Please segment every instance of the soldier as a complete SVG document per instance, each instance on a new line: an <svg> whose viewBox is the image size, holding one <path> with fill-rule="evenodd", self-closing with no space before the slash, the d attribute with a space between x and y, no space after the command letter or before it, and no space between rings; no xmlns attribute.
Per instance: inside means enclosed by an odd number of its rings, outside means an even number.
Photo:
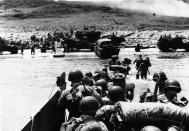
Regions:
<svg viewBox="0 0 189 131"><path fill-rule="evenodd" d="M110 100L110 104L112 105L116 103L118 101L126 101L126 97L123 89L119 86L111 86L108 91L108 96Z"/></svg>
<svg viewBox="0 0 189 131"><path fill-rule="evenodd" d="M97 80L95 83L95 87L96 85L97 92L101 94L102 99L102 101L104 96L105 98L108 94L108 84L106 80L104 79L99 79L101 80Z"/></svg>
<svg viewBox="0 0 189 131"><path fill-rule="evenodd" d="M115 111L115 107L114 104L119 101L126 101L125 94L122 88L118 86L111 86L108 91L108 97L109 101L106 101L105 105L100 108L96 113L96 119L99 120L103 121L107 126L109 130L113 130L115 128L114 125L111 120L112 120L111 117L113 117Z"/></svg>
<svg viewBox="0 0 189 131"><path fill-rule="evenodd" d="M122 61L122 66L125 66L127 69L127 73L126 71L125 75L128 75L130 70L131 70L131 67L129 65L131 64L131 60L128 58L124 58L124 61Z"/></svg>
<svg viewBox="0 0 189 131"><path fill-rule="evenodd" d="M52 41L52 52L51 53L55 52L53 53L56 54L56 47L54 46L56 46L54 41Z"/></svg>
<svg viewBox="0 0 189 131"><path fill-rule="evenodd" d="M23 56L24 50L24 45L21 45L21 53Z"/></svg>
<svg viewBox="0 0 189 131"><path fill-rule="evenodd" d="M147 74L149 74L150 76L149 67L151 67L151 63L149 57L147 57L143 60L145 67L144 74L144 78L148 79L147 78Z"/></svg>
<svg viewBox="0 0 189 131"><path fill-rule="evenodd" d="M109 60L109 65L121 65L121 61L120 63L118 55L112 55L110 62Z"/></svg>
<svg viewBox="0 0 189 131"><path fill-rule="evenodd" d="M180 93L181 89L180 83L176 80L169 79L169 81L168 79L165 83L165 86L163 94L159 95L157 99L159 101L157 102L164 103L171 103L180 107L184 107L188 104L188 100L184 97L182 97L179 101L177 98L177 94ZM168 127L168 131L182 131L185 130L181 127L178 127L178 126L173 125Z"/></svg>
<svg viewBox="0 0 189 131"><path fill-rule="evenodd" d="M95 115L96 111L98 110L100 106L98 101L97 100L97 99L92 96L85 96L87 97L83 97L79 104L79 109L81 113L81 116L77 118L73 117L67 122L62 124L60 131L108 131L107 127L106 126L103 122L97 121L96 122Z"/></svg>
<svg viewBox="0 0 189 131"><path fill-rule="evenodd" d="M138 70L137 74L138 72L141 76L141 79L147 79L147 75L148 69L147 65L142 61L138 69Z"/></svg>
<svg viewBox="0 0 189 131"><path fill-rule="evenodd" d="M93 96L98 99L101 104L102 102L100 95L96 92L95 91L92 87L88 86L84 86L82 85L83 73L79 70L74 70L76 71L71 71L68 76L68 80L71 81L71 88L69 88L65 90L63 90L60 97L58 101L58 105L61 109L62 110L68 109L69 113L69 117L68 118L74 117L78 117L80 116L79 107L79 103L83 96L87 96L89 95Z"/></svg>
<svg viewBox="0 0 189 131"><path fill-rule="evenodd" d="M140 56L139 54L139 57L138 58L134 60L133 64L137 63L136 64L136 70L138 70L140 66L140 64L141 64L143 59L141 54Z"/></svg>
<svg viewBox="0 0 189 131"><path fill-rule="evenodd" d="M137 52L141 52L140 51L142 48L143 47L139 44L138 43L135 47L135 51Z"/></svg>
<svg viewBox="0 0 189 131"><path fill-rule="evenodd" d="M154 92L153 101L156 101L157 99L157 94L162 94L163 93L164 85L165 87L165 82L167 79L167 77L165 73L161 71L159 72L154 74L153 79L156 83L155 85ZM158 91L159 89L159 93L157 93Z"/></svg>
<svg viewBox="0 0 189 131"><path fill-rule="evenodd" d="M104 79L108 82L111 82L112 81L111 74L106 67L101 70L96 70L93 77L93 80L96 81L100 79Z"/></svg>
<svg viewBox="0 0 189 131"><path fill-rule="evenodd" d="M165 86L163 94L159 95L157 99L158 99L158 102L163 103L171 103L178 106L183 107L187 105L188 104L188 100L184 97L180 98L182 99L180 100L177 99L177 94L180 93L181 89L180 83L176 80L170 79L165 82Z"/></svg>
<svg viewBox="0 0 189 131"><path fill-rule="evenodd" d="M31 55L34 54L35 56L35 45L32 45L31 48Z"/></svg>

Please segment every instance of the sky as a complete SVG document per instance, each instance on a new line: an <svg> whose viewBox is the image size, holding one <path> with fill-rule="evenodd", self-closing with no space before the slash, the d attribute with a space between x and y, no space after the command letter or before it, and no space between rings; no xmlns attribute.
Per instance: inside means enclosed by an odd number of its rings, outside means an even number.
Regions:
<svg viewBox="0 0 189 131"><path fill-rule="evenodd" d="M189 17L189 0L66 0L69 1L89 1L99 3L106 3L106 5L107 5L124 9L138 10L147 11L154 13L161 14L161 15L174 16L178 16Z"/></svg>

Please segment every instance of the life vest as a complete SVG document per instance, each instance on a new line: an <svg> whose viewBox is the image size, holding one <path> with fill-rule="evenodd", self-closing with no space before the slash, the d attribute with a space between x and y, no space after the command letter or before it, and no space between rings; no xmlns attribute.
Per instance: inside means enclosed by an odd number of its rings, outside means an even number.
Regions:
<svg viewBox="0 0 189 131"><path fill-rule="evenodd" d="M170 124L178 126L187 128L186 131L188 131L189 113L188 109L187 108L179 107L175 105L171 104L157 103L150 102L142 103L131 102L133 103L126 102L123 102L119 101L121 102L116 103L116 109L122 120L121 125L124 127L129 125L129 126L141 129L140 128L146 125L155 124L163 128Z"/></svg>

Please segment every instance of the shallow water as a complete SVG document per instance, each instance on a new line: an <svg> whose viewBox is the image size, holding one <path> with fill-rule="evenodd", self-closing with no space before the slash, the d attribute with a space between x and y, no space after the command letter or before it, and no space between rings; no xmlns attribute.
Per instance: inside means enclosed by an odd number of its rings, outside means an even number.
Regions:
<svg viewBox="0 0 189 131"><path fill-rule="evenodd" d="M104 65L108 63L109 59L103 60L99 58L92 52L84 52L72 53L66 54L66 57L60 58L53 58L50 52L43 54L38 51L37 50L36 55L30 55L30 50L25 50L24 54L23 56L19 54L15 55L0 55L0 86L1 96L0 94L1 101L0 105L1 111L0 118L0 130L5 131L20 130L28 121L48 100L51 92L55 86L56 78L59 75L64 71L67 73L73 69L79 69L85 72L90 71L94 72L97 68L101 68L103 64ZM180 96L186 96L189 100L189 89L187 88L189 84L189 53L179 51L172 53L165 53L159 52L159 50L154 48L152 49L146 49L139 52L134 52L134 49L130 48L128 49L122 49L119 55L121 60L127 57L133 60L140 54L150 57L152 65L149 70L150 70L150 74L147 80L136 80L135 77L136 70L134 65L131 65L132 70L131 71L130 76L128 76L128 81L133 81L136 85L135 97L134 99L136 102L141 91L146 88L154 89L154 83L151 79L154 72L161 70L167 74L168 78L177 79L181 83L182 89Z"/></svg>

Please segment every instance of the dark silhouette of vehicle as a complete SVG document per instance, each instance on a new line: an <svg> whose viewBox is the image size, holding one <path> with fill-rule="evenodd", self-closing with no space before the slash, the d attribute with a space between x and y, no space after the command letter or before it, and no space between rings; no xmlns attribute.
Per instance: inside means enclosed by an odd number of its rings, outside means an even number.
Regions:
<svg viewBox="0 0 189 131"><path fill-rule="evenodd" d="M71 37L66 37L64 38L64 42L62 42L63 46L65 50L65 52L76 51L80 51L82 49L91 49L89 50L94 51L94 44L100 37L101 33L100 31L92 30L84 30L82 31L76 31L75 36L77 38L73 38L70 36Z"/></svg>
<svg viewBox="0 0 189 131"><path fill-rule="evenodd" d="M121 47L121 42L124 42L125 41L124 37L118 37L114 35L113 35L109 38L107 38L99 39L95 45L95 46L94 50L96 55L101 58L109 58L113 55L118 55Z"/></svg>
<svg viewBox="0 0 189 131"><path fill-rule="evenodd" d="M18 47L14 45L8 45L4 39L0 38L0 52L7 51L11 53L12 54L17 54L18 52Z"/></svg>
<svg viewBox="0 0 189 131"><path fill-rule="evenodd" d="M178 49L186 49L184 50L189 51L189 43L185 43L183 42L183 38L178 36L174 37L174 38L170 36L161 36L158 41L157 45L160 50L164 52L172 52L177 50Z"/></svg>

